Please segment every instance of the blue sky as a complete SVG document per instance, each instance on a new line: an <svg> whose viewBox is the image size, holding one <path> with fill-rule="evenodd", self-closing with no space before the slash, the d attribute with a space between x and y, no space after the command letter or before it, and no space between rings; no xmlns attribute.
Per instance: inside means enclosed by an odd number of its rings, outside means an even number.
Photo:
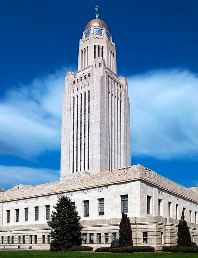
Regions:
<svg viewBox="0 0 198 258"><path fill-rule="evenodd" d="M0 188L9 188L16 184L34 184L58 180L59 175L60 153L61 104L64 86L64 74L71 69L75 70L77 65L78 43L87 22L94 17L94 4L100 4L100 18L105 20L109 27L117 48L118 73L127 77L129 81L129 93L131 104L132 152L132 164L140 163L177 182L190 187L198 185L198 54L197 48L198 44L198 4L197 0L168 0L164 1L154 0L91 1L85 0L66 1L62 0L27 0L8 0L0 2L0 97Z"/></svg>

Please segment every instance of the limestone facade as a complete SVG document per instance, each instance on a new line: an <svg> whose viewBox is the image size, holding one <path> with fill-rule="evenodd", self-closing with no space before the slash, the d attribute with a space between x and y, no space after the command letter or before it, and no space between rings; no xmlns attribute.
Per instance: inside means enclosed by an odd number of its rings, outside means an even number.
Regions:
<svg viewBox="0 0 198 258"><path fill-rule="evenodd" d="M123 209L128 215L130 219L133 232L133 238L134 244L141 245L152 245L157 249L161 249L162 245L172 245L176 243L177 235L177 226L183 209L185 209L185 215L190 227L193 240L198 244L198 220L197 216L198 208L198 193L175 183L142 166L138 165L123 169L96 173L84 174L77 174L68 180L35 186L17 186L12 189L0 193L1 214L0 219L0 243L1 248L19 248L48 249L50 240L49 233L50 231L47 225L47 207L50 214L60 195L65 195L69 196L76 206L83 226L83 243L95 246L102 245L109 245L114 238L118 236L119 225ZM25 216L25 209L28 209L28 220ZM10 215L8 220L8 210ZM19 215L15 215L17 211Z"/></svg>

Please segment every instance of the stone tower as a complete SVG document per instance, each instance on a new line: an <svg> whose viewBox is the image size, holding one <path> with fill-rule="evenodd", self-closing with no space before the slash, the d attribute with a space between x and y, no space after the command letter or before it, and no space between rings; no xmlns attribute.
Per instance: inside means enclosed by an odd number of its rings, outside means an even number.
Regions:
<svg viewBox="0 0 198 258"><path fill-rule="evenodd" d="M108 27L104 21L98 19L98 14L95 19L91 20L86 26L79 44L78 69L77 73L69 72L66 77L66 83L62 117L61 159L61 180L65 179L70 175L81 172L88 172L93 173L103 171L110 171L121 168L126 167L130 165L130 107L128 95L128 87L126 78L117 76L116 49L114 44Z"/></svg>

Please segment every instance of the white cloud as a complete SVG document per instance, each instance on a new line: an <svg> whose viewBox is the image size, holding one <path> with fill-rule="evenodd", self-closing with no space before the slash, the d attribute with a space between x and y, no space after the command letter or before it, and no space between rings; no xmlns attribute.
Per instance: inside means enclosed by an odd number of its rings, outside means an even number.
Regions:
<svg viewBox="0 0 198 258"><path fill-rule="evenodd" d="M12 166L0 166L0 173L1 177L0 182L0 188L5 188L12 187L16 184L29 184L31 185L40 184L53 181L57 181L59 178L59 172L60 171L43 168L35 168Z"/></svg>
<svg viewBox="0 0 198 258"><path fill-rule="evenodd" d="M30 158L38 155L48 150L48 151L52 150L59 149L60 145L60 132L61 110L61 105L64 88L64 84L65 68L56 73L42 78L36 79L29 85L21 85L9 90L4 98L0 100L0 154L11 154L25 158Z"/></svg>
<svg viewBox="0 0 198 258"><path fill-rule="evenodd" d="M133 153L137 156L150 156L158 159L185 158L194 158L198 153L198 76L188 71L174 70L156 71L131 77L129 79L129 92L132 109L132 114L131 118L132 122L132 147Z"/></svg>
<svg viewBox="0 0 198 258"><path fill-rule="evenodd" d="M132 155L141 156L148 156L160 159L191 157L198 155L198 77L194 74L188 71L182 71L174 70L155 71L148 73L129 77L129 93L131 102L132 148ZM45 77L36 79L29 85L22 85L18 86L14 89L9 90L4 98L0 100L0 154L11 154L26 158L32 158L46 151L59 150L60 146L61 105L64 88L64 80L66 68L56 73Z"/></svg>

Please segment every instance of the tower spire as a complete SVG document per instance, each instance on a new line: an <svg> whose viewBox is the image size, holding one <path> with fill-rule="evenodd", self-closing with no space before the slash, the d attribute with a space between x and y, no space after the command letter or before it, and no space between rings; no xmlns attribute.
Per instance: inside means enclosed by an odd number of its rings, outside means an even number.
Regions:
<svg viewBox="0 0 198 258"><path fill-rule="evenodd" d="M97 4L95 7L95 14L97 20L99 16L99 6Z"/></svg>

